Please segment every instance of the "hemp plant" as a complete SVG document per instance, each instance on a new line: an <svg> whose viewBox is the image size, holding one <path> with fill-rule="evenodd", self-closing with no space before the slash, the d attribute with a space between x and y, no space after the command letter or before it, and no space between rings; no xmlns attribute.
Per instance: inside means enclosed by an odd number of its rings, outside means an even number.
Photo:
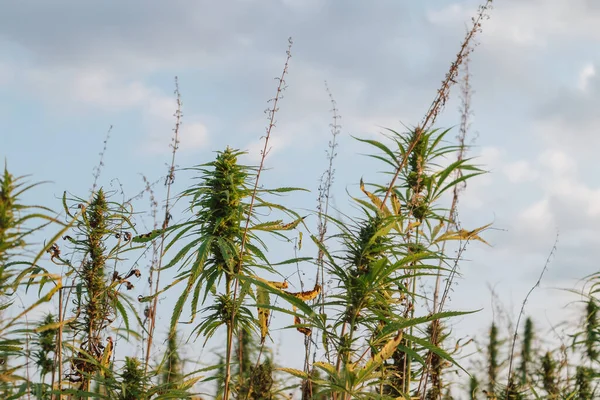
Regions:
<svg viewBox="0 0 600 400"><path fill-rule="evenodd" d="M238 164L238 158L243 152L228 148L218 154L215 161L191 169L201 173L199 184L183 192L181 198L190 200L189 210L192 215L188 221L171 227L174 239L164 248L166 252L181 238L189 238L189 243L183 246L163 268L167 269L178 265L179 273L173 283L163 290L167 289L179 282L185 281L186 285L175 306L171 320L171 336L175 331L189 297L191 324L200 310L201 320L193 330L193 335L204 338L204 343L213 336L223 326L228 334L237 334L241 329L245 332L261 332L263 342L268 332L265 318L255 318L248 299L264 293L260 285L254 291L249 281L241 284L240 291L235 290L239 277L249 277L259 284L287 287L284 282L269 282L258 276L260 270L276 274L273 264L267 259L265 242L259 237L259 231L283 237L280 231L289 231L299 225L303 220L298 214L280 205L264 200L264 196L284 193L298 190L294 188L258 189L255 194L250 183L256 172L255 168ZM291 222L285 223L281 220L260 222L257 217L261 210L277 210L292 218ZM278 265L295 262L291 259L278 263ZM264 316L266 310L262 307L258 314ZM250 226L245 230L246 220L250 220ZM243 241L246 251L241 252ZM253 202L252 212L250 205L251 198Z"/></svg>
<svg viewBox="0 0 600 400"><path fill-rule="evenodd" d="M73 220L73 232L62 237L69 247L70 258L60 254L55 255L56 262L68 267L67 276L73 279L73 314L68 320L72 343L63 343L73 354L70 358L70 371L66 376L68 381L76 386L68 390L74 393L89 391L91 381L95 379L103 380L110 367L117 335L125 337L131 335L135 337L137 333L130 328L128 309L136 315L134 305L125 292L134 289L134 279L141 277L139 269L125 265L124 254L136 249L132 244L134 229L131 219L131 210L129 206L110 201L103 189L99 188L87 202L83 199L70 199L80 211L77 215L72 215L66 194L62 197L66 215ZM111 326L119 316L126 326L121 332L111 332Z"/></svg>
<svg viewBox="0 0 600 400"><path fill-rule="evenodd" d="M424 306L424 296L417 292L417 279L436 276L440 268L438 262L448 263L448 258L437 250L443 242L454 240L484 240L478 235L484 228L441 232L441 227L448 222L446 210L441 204L444 194L458 184L483 172L464 158L445 167L439 165L444 158L459 150L456 146L446 145L443 140L448 131L435 130L418 133L414 130L405 135L391 131L388 136L391 146L375 140L360 140L380 151L374 157L396 170L413 142L417 140L406 166L402 168L388 201L383 201L388 185L360 183L360 188L366 198L353 197L362 215L344 221L332 218L341 233L335 236L341 241L341 250L332 254L316 236L312 238L323 250L327 274L337 283L338 289L329 295L325 303L326 313L306 319L307 324L323 330L322 334L334 348L335 362L314 362L314 366L324 372L326 377L315 382L320 394L328 394L335 399L380 398L416 395L417 371L412 365L415 361L423 365L423 356L430 351L446 361L456 363L447 352L427 341L426 323L463 314L449 311L420 316L414 314ZM290 371L304 379L311 379L305 371ZM464 172L456 179L456 170Z"/></svg>

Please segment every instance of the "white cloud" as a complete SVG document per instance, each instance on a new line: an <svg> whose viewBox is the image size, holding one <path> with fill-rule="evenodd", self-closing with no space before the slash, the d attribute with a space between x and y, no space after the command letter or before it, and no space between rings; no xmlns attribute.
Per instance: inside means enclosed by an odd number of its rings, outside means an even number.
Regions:
<svg viewBox="0 0 600 400"><path fill-rule="evenodd" d="M533 167L529 161L524 160L520 160L515 162L509 163L504 166L502 170L508 179L512 183L519 183L530 182L535 180L539 177L539 173Z"/></svg>
<svg viewBox="0 0 600 400"><path fill-rule="evenodd" d="M184 121L180 128L179 135L179 142L178 153L188 153L197 150L206 148L210 141L207 126L201 122L192 120L193 121ZM142 144L143 151L152 155L169 153L172 151L173 133L173 127L175 123L174 117L172 120L162 122L153 128L150 133L146 142Z"/></svg>
<svg viewBox="0 0 600 400"><path fill-rule="evenodd" d="M169 143L175 121L174 114L177 106L175 97L171 94L166 95L160 90L136 79L130 80L102 69L79 68L63 69L46 69L27 67L18 73L17 77L32 95L45 100L57 113L72 112L76 110L90 110L109 113L138 112L146 128L146 143L141 143L141 148L152 154L170 152ZM194 150L205 147L208 142L208 130L197 115L186 115L185 120L187 124L182 125L180 145L181 151Z"/></svg>
<svg viewBox="0 0 600 400"><path fill-rule="evenodd" d="M491 17L489 21L485 21L482 38L486 43L486 47L498 47L505 48L513 53L509 58L513 62L519 62L515 55L519 47L531 49L535 47L542 48L559 45L573 39L597 42L600 38L600 7L598 1L582 0L506 0L499 2L493 2L493 9L488 13ZM427 19L435 25L450 27L462 26L469 18L475 16L477 3L463 0L452 3L443 7L433 7L427 13Z"/></svg>
<svg viewBox="0 0 600 400"><path fill-rule="evenodd" d="M460 209L480 210L488 206L491 199L491 195L490 186L494 185L496 178L495 170L501 165L503 157L503 150L498 147L487 146L480 149L473 163L478 165L483 169L490 172L476 177L468 181L466 189L460 198Z"/></svg>
<svg viewBox="0 0 600 400"><path fill-rule="evenodd" d="M524 229L529 232L547 232L548 230L552 230L556 228L556 222L555 224L553 213L551 209L550 204L547 198L544 198L532 204L521 212L518 216L518 222L515 224L518 229Z"/></svg>
<svg viewBox="0 0 600 400"><path fill-rule="evenodd" d="M164 95L158 90L147 85L140 80L125 78L101 68L47 68L33 67L29 65L21 68L16 77L32 95L47 100L50 104L63 103L70 103L74 106L92 107L96 110L108 111L113 112L137 107L149 110L157 116L164 111L165 106L168 102L170 110L165 115L170 118L175 107L175 99Z"/></svg>
<svg viewBox="0 0 600 400"><path fill-rule="evenodd" d="M459 3L453 3L444 7L436 7L428 10L426 14L428 20L434 24L449 25L454 25L458 21L463 21L468 20L469 17L472 16L473 10L465 7Z"/></svg>
<svg viewBox="0 0 600 400"><path fill-rule="evenodd" d="M476 162L485 165L486 168L492 170L496 169L501 166L503 160L504 154L504 149L498 147L492 146L486 146L481 149L478 158L477 156Z"/></svg>
<svg viewBox="0 0 600 400"><path fill-rule="evenodd" d="M200 149L206 147L209 141L208 131L206 126L199 122L193 122L191 123L184 123L182 127L180 143L180 147L182 151L186 151Z"/></svg>
<svg viewBox="0 0 600 400"><path fill-rule="evenodd" d="M577 170L577 165L575 159L563 151L554 149L547 149L538 156L538 161L541 166L552 172L552 181L559 177L572 176L576 174Z"/></svg>
<svg viewBox="0 0 600 400"><path fill-rule="evenodd" d="M526 43L547 44L550 37L573 38L582 37L592 39L600 38L600 8L591 4L590 0L571 0L567 2L560 0L532 0L528 1L518 0L494 3L493 17L490 25L494 26L497 34L501 34L502 29L509 34L512 38L518 41L524 39Z"/></svg>
<svg viewBox="0 0 600 400"><path fill-rule="evenodd" d="M276 153L278 153L289 146L290 142L289 137L276 134L273 134L270 138L267 147L267 160ZM264 137L259 140L254 141L246 146L247 152L244 158L249 161L245 162L256 163L260 162L265 144Z"/></svg>
<svg viewBox="0 0 600 400"><path fill-rule="evenodd" d="M142 83L138 81L124 82L109 74L97 71L81 71L76 74L71 88L73 100L87 103L95 107L110 109L115 109L135 107L140 105L146 102L151 103L155 102L160 96Z"/></svg>
<svg viewBox="0 0 600 400"><path fill-rule="evenodd" d="M589 84L590 79L596 75L596 72L594 64L588 63L581 70L579 74L578 81L578 88L582 91L588 90Z"/></svg>

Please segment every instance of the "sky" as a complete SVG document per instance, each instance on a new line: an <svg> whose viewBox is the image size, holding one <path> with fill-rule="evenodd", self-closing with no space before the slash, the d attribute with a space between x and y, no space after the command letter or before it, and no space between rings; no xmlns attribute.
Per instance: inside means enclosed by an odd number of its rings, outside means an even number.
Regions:
<svg viewBox="0 0 600 400"><path fill-rule="evenodd" d="M380 167L361 154L368 151L352 137L379 138L383 128L400 129L420 123L461 43L478 1L435 0L424 2L392 1L241 0L224 2L194 1L105 1L98 3L26 0L4 4L0 22L0 154L15 175L30 175L34 181L52 181L37 190L34 200L59 210L63 190L79 196L88 193L107 131L112 125L99 184L117 191L120 184L129 198L143 190L142 172L151 182L165 176L175 111L174 76L178 77L184 112L177 166L184 168L209 161L228 145L250 152L244 161L254 163L259 160L266 121L267 100L273 97L285 58L288 37L293 37L292 58L266 164L265 186L301 186L313 192L284 200L295 208L314 208L319 177L325 169L331 106L324 84L326 80L342 117L332 201L337 210L350 210L347 192L358 194L358 181L384 179L376 174ZM492 318L497 318L491 295L514 319L527 292L535 284L558 235L558 244L539 288L534 291L525 309L546 333L564 321L577 322L572 302L580 299L563 290L581 286L583 277L597 272L600 255L600 184L597 150L600 146L600 51L600 3L594 0L498 0L484 24L470 63L473 90L470 156L489 173L470 182L460 202L459 214L464 228L494 223L484 238L492 245L470 244L448 307L481 312L461 319L452 329L458 338L474 332L482 336ZM457 86L436 126L457 130L460 120ZM280 333L273 336L281 353L300 340ZM174 189L181 191L192 181L189 172L180 171ZM173 307L165 297L159 307Z"/></svg>

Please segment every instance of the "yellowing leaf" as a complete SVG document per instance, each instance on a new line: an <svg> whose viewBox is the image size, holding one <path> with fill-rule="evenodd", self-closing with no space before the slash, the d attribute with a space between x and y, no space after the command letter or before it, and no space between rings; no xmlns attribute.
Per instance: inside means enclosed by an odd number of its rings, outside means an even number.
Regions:
<svg viewBox="0 0 600 400"><path fill-rule="evenodd" d="M258 316L261 333L261 344L263 344L268 334L268 328L270 312L270 309L258 306ZM264 305L270 305L269 292L263 288L259 287L257 290L257 303Z"/></svg>
<svg viewBox="0 0 600 400"><path fill-rule="evenodd" d="M440 220L439 224L434 227L432 231L431 238L434 239L438 234L441 229L444 225L444 221L442 220Z"/></svg>
<svg viewBox="0 0 600 400"><path fill-rule="evenodd" d="M253 278L265 283L272 287L276 288L277 289L287 289L289 285L287 281L282 282L274 281L269 281L265 279L261 278L257 276L252 276Z"/></svg>
<svg viewBox="0 0 600 400"><path fill-rule="evenodd" d="M395 225L394 229L400 234L404 233L404 227L403 220L401 212L401 204L396 193L392 191L390 198L393 210L396 216L401 218L395 218Z"/></svg>
<svg viewBox="0 0 600 400"><path fill-rule="evenodd" d="M290 286L289 285L287 281L282 282L272 281L267 281L267 285L268 284L273 287L279 289L286 289Z"/></svg>
<svg viewBox="0 0 600 400"><path fill-rule="evenodd" d="M110 337L107 338L107 343L102 354L101 360L100 361L102 368L100 371L100 376L104 376L105 371L108 367L110 363L110 360L112 356L113 348L113 339Z"/></svg>
<svg viewBox="0 0 600 400"><path fill-rule="evenodd" d="M312 334L312 330L310 328L306 327L297 327L296 329L300 332L304 334L306 336L310 336Z"/></svg>
<svg viewBox="0 0 600 400"><path fill-rule="evenodd" d="M306 217L307 216L299 218L298 219L294 221L287 224L281 226L280 229L281 230L289 230L293 229L299 225Z"/></svg>
<svg viewBox="0 0 600 400"><path fill-rule="evenodd" d="M285 292L287 293L298 298L299 299L304 301L308 301L313 299L317 297L321 290L321 286L319 284L315 284L315 288L309 291L297 292Z"/></svg>
<svg viewBox="0 0 600 400"><path fill-rule="evenodd" d="M306 336L310 336L312 333L312 329L311 329L307 327L302 327L300 326L295 328ZM294 315L294 325L299 325L303 324L301 319L298 315ZM297 309L296 306L293 306L293 312L296 312Z"/></svg>
<svg viewBox="0 0 600 400"><path fill-rule="evenodd" d="M361 177L360 184L360 188L371 201L377 208L379 210L383 211L386 216L388 216L391 214L388 208L385 204L383 204L382 200L372 193L366 190L365 186L363 181Z"/></svg>
<svg viewBox="0 0 600 400"><path fill-rule="evenodd" d="M411 231L415 228L421 225L421 222L419 221L415 221L411 223L407 226L406 232L410 232Z"/></svg>
<svg viewBox="0 0 600 400"><path fill-rule="evenodd" d="M396 215L400 215L401 211L401 205L396 193L392 192L391 197L390 195L393 210L395 214Z"/></svg>
<svg viewBox="0 0 600 400"><path fill-rule="evenodd" d="M314 364L313 362L313 366L317 367L325 371L330 375L332 376L336 374L336 369L334 365L324 362L315 362Z"/></svg>
<svg viewBox="0 0 600 400"><path fill-rule="evenodd" d="M401 330L399 330L395 337L386 343L380 351L373 358L368 361L362 369L358 372L357 376L359 381L368 377L370 373L379 367L383 362L391 357L400 343L402 339L403 335Z"/></svg>
<svg viewBox="0 0 600 400"><path fill-rule="evenodd" d="M465 229L463 229L456 231L449 231L441 235L435 242L438 242L450 240L465 240L463 241L472 240L476 240L489 245L489 243L479 236L479 233L491 226L491 223L481 227L470 231Z"/></svg>
<svg viewBox="0 0 600 400"><path fill-rule="evenodd" d="M297 369L282 367L278 367L280 368L275 368L275 370L285 372L291 375L301 379L309 379L309 374L303 371Z"/></svg>
<svg viewBox="0 0 600 400"><path fill-rule="evenodd" d="M50 330L54 330L59 328L60 326L64 326L73 322L77 318L71 318L66 320L65 320L48 324L39 327L34 330L34 331L38 333L43 332Z"/></svg>

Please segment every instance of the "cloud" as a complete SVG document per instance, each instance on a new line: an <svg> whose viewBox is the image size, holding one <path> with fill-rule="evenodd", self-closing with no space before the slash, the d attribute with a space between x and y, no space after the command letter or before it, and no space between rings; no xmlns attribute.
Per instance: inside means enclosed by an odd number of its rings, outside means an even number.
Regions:
<svg viewBox="0 0 600 400"><path fill-rule="evenodd" d="M198 150L206 148L210 144L210 139L207 126L200 122L190 122L180 125L178 154L192 153ZM174 119L171 124L166 123L152 129L147 140L141 147L144 152L150 155L154 155L171 153L173 141L173 127L174 123Z"/></svg>
<svg viewBox="0 0 600 400"><path fill-rule="evenodd" d="M556 149L547 149L538 156L538 162L545 169L550 171L553 183L558 178L564 179L566 177L571 178L576 176L577 168L576 160L571 157L563 151Z"/></svg>
<svg viewBox="0 0 600 400"><path fill-rule="evenodd" d="M574 0L567 2L560 0L506 0L501 2L494 2L490 21L486 23L486 32L490 35L510 41L516 44L529 46L548 45L553 37L562 40L583 38L593 40L600 39L600 5L592 0ZM437 4L431 6L427 14L429 19L433 22L441 24L455 24L466 20L466 17L472 16L479 2L471 1L459 1L441 7Z"/></svg>
<svg viewBox="0 0 600 400"><path fill-rule="evenodd" d="M337 4L294 2L267 3L243 0L227 6L206 1L184 2L133 1L124 4L112 0L91 6L64 0L56 2L51 8L44 2L31 0L10 6L0 18L0 40L11 48L11 52L0 57L0 61L21 70L12 85L22 86L32 98L43 99L57 113L72 107L109 113L139 112L148 128L148 149L163 148L157 144L170 128L174 106L170 92L159 86L166 76L186 74L186 85L193 85L202 95L191 98L184 85L185 119L198 120L200 112L220 119L219 127L224 131L210 131L216 138L215 144L225 139L245 144L264 133L264 123L250 124L267 106L266 102L274 93L273 77L280 73L285 58L286 38L291 35L295 38L288 85L278 118L278 135L282 137L273 152L285 144L306 146L329 132L330 106L323 85L324 79L329 81L348 129L359 135L378 130L377 125L400 128L399 120L410 125L418 122L435 92L438 78L449 65L446 55L424 45L427 38L414 38L411 30L422 22L412 17L405 5L390 1L364 6L358 1ZM214 98L211 104L200 104L202 97ZM198 133L192 143L207 142ZM406 59L401 54L407 50L415 54ZM365 24L378 19L378 24Z"/></svg>
<svg viewBox="0 0 600 400"><path fill-rule="evenodd" d="M174 115L177 106L175 98L171 91L168 96L162 90L139 79L124 77L112 72L99 68L52 68L44 69L25 64L20 70L12 72L12 85L17 82L22 91L35 98L45 101L49 109L58 115L66 115L77 114L81 115L100 114L106 115L106 119L113 119L115 115L120 115L133 113L138 115L147 132L146 139L147 143L142 143L141 148L152 154L170 152L168 145L175 120ZM191 113L186 116L187 123L182 126L180 143L182 151L202 149L208 144L208 129L199 115Z"/></svg>
<svg viewBox="0 0 600 400"><path fill-rule="evenodd" d="M506 164L503 168L503 172L508 178L511 183L519 183L530 182L535 180L539 177L539 173L532 167L531 163L525 160L521 160Z"/></svg>
<svg viewBox="0 0 600 400"><path fill-rule="evenodd" d="M515 227L526 230L529 233L536 233L538 234L544 232L556 230L556 224L553 217L553 211L547 198L544 198L532 204L518 214Z"/></svg>
<svg viewBox="0 0 600 400"><path fill-rule="evenodd" d="M72 85L67 90L66 96L70 96L73 101L88 104L96 108L114 110L139 106L143 104L152 107L154 112L162 106L158 105L166 100L160 94L148 87L143 83L139 81L125 81L103 71L76 71L72 80ZM58 92L57 84L63 83L54 81L56 74L52 73L41 75L38 71L34 71L32 77L36 84L43 84L50 87L50 90L54 93ZM174 103L171 99L170 103Z"/></svg>
<svg viewBox="0 0 600 400"><path fill-rule="evenodd" d="M582 91L586 91L589 87L590 79L596 75L596 70L594 64L588 63L581 70L579 75L578 84L578 88Z"/></svg>
<svg viewBox="0 0 600 400"><path fill-rule="evenodd" d="M208 131L206 126L199 122L193 122L182 125L181 144L183 151L195 150L206 147L209 141Z"/></svg>
<svg viewBox="0 0 600 400"><path fill-rule="evenodd" d="M595 64L588 64L578 72L575 79L576 83L571 86L562 86L555 95L538 106L537 116L534 128L537 137L545 142L555 146L560 146L575 154L591 156L596 153L595 149L600 145L600 116L597 112L600 107L600 78L595 72ZM582 143L587 143L583 147Z"/></svg>
<svg viewBox="0 0 600 400"><path fill-rule="evenodd" d="M479 177L470 182L459 204L464 226L478 226L485 222L480 211L476 218L473 210L483 210L494 213L494 227L501 230L486 232L486 238L494 247L485 252L489 265L510 265L511 274L515 274L525 280L534 279L539 269L528 268L536 262L541 266L551 248L557 232L559 236L558 250L546 280L550 285L565 284L567 279L579 278L594 272L597 268L595 261L600 254L600 182L596 179L587 179L581 172L581 161L563 149L547 148L529 156L526 160L511 160L512 155L494 148L482 149L481 161L491 169L491 173L485 175L483 180Z"/></svg>

